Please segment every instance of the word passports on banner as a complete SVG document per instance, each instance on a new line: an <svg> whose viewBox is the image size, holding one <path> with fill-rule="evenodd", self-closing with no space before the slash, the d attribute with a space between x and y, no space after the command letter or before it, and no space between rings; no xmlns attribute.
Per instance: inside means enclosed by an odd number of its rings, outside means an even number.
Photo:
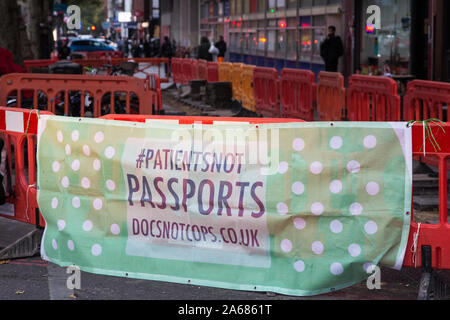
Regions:
<svg viewBox="0 0 450 320"><path fill-rule="evenodd" d="M409 233L412 175L411 129L402 123L302 123L254 125L218 122L212 125L184 125L154 121L139 123L51 116L41 116L39 122L38 147L38 203L47 223L40 252L43 258L62 266L77 265L84 271L102 274L244 290L270 291L293 295L315 295L347 287L367 279L367 270L374 265L401 269Z"/></svg>

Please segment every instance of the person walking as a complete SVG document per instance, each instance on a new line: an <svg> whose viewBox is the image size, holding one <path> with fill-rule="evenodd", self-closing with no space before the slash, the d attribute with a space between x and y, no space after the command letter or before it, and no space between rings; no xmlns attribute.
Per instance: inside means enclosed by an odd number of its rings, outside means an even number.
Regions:
<svg viewBox="0 0 450 320"><path fill-rule="evenodd" d="M170 74L170 72L171 60L173 56L173 49L172 44L168 36L164 36L164 41L161 48L161 56L169 59L169 63L167 64L165 64L165 71L167 76L171 75Z"/></svg>
<svg viewBox="0 0 450 320"><path fill-rule="evenodd" d="M200 59L202 59L211 62L213 61L213 56L209 51L211 47L211 44L208 38L204 36L201 38L201 42L199 47L198 50L197 58Z"/></svg>
<svg viewBox="0 0 450 320"><path fill-rule="evenodd" d="M338 72L338 66L339 58L344 55L344 50L343 43L340 37L336 35L336 27L331 25L328 29L328 35L326 39L321 43L320 48L320 54L323 59L325 63L325 71L332 72Z"/></svg>
<svg viewBox="0 0 450 320"><path fill-rule="evenodd" d="M227 45L225 41L223 36L221 36L220 35L219 40L215 45L215 46L219 51L218 58L218 62L224 62L225 56L227 49Z"/></svg>

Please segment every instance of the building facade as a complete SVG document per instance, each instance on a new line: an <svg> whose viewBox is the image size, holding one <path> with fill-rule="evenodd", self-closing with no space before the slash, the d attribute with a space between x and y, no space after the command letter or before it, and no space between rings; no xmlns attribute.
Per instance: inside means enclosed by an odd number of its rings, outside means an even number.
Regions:
<svg viewBox="0 0 450 320"><path fill-rule="evenodd" d="M280 70L285 67L308 69L317 73L324 69L324 63L320 55L320 44L326 38L328 26L334 25L344 44L345 52L339 63L339 71L347 76L357 72L376 75L382 74L385 65L389 66L392 74L441 81L450 81L450 49L448 35L450 22L445 17L450 11L450 1L440 0L171 0L171 19L166 22L170 30L170 35L186 45L195 46L202 35L215 40L222 34L228 44L227 59L230 61L272 67ZM367 10L374 7L379 8L379 21L373 19L375 11ZM380 29L375 28L378 22Z"/></svg>

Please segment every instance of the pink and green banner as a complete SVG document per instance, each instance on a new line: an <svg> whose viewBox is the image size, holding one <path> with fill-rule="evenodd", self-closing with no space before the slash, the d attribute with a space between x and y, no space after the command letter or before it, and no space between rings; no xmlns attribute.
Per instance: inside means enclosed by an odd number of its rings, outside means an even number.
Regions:
<svg viewBox="0 0 450 320"><path fill-rule="evenodd" d="M110 275L244 290L267 291L300 296L321 294L353 285L367 279L369 267L375 265L401 269L409 232L412 180L411 129L404 123L301 123L252 125L243 123L225 123L181 125L174 121L153 121L138 123L50 116L41 116L39 122L38 147L38 202L46 223L41 252L43 258L62 266L75 265L88 272Z"/></svg>

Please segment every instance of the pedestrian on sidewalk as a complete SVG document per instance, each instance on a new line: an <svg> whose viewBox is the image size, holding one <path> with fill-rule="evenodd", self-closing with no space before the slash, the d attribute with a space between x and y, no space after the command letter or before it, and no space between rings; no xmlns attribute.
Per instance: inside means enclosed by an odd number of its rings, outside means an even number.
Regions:
<svg viewBox="0 0 450 320"><path fill-rule="evenodd" d="M219 37L219 41L215 44L216 49L217 47L219 51L218 58L218 62L224 62L225 56L227 49L227 45L225 41L224 42L224 38L222 35Z"/></svg>
<svg viewBox="0 0 450 320"><path fill-rule="evenodd" d="M201 38L201 42L200 45L198 49L198 53L197 58L211 62L213 61L213 55L209 52L211 47L211 44L208 38L204 36Z"/></svg>
<svg viewBox="0 0 450 320"><path fill-rule="evenodd" d="M166 76L168 77L170 76L170 72L171 60L173 56L173 48L172 43L167 35L164 37L164 41L161 48L161 56L169 59L169 63L167 64L165 64L165 68Z"/></svg>
<svg viewBox="0 0 450 320"><path fill-rule="evenodd" d="M338 72L338 66L339 58L344 55L344 50L343 43L340 37L336 35L336 27L331 25L328 29L328 35L326 39L321 43L320 48L320 54L323 59L325 63L325 71L332 72Z"/></svg>

